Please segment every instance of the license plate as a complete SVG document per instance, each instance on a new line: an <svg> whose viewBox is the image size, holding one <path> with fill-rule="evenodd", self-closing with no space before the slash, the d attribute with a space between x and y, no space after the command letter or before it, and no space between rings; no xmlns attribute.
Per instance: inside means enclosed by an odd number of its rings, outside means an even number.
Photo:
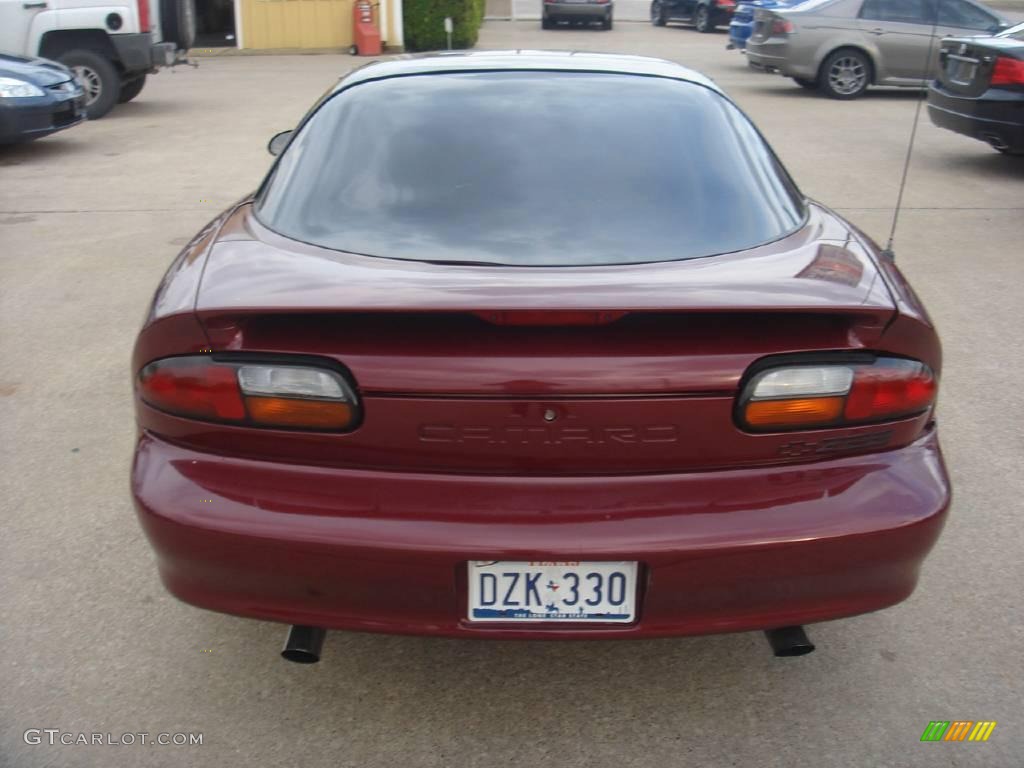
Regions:
<svg viewBox="0 0 1024 768"><path fill-rule="evenodd" d="M635 618L637 563L632 561L524 562L500 561L470 561L468 565L469 591L469 620L480 622L604 622L629 623Z"/></svg>
<svg viewBox="0 0 1024 768"><path fill-rule="evenodd" d="M947 67L947 75L951 82L961 85L968 85L973 81L976 73L976 62L951 58Z"/></svg>

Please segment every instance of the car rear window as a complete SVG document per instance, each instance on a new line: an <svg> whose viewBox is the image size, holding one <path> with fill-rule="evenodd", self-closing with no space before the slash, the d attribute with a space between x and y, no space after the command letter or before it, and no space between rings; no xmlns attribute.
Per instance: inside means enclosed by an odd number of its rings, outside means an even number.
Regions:
<svg viewBox="0 0 1024 768"><path fill-rule="evenodd" d="M423 261L546 266L571 266L678 260L736 251L773 241L795 230L804 219L803 203L791 181L747 118L727 99L703 86L676 80L632 75L519 71L402 76L356 85L328 99L294 138L262 190L257 207L258 218L273 231L304 242L358 254Z"/></svg>

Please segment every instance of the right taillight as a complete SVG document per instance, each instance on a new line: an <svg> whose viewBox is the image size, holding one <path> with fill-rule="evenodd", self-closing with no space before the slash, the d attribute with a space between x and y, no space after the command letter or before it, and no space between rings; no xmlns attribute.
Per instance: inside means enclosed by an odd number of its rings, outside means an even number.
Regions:
<svg viewBox="0 0 1024 768"><path fill-rule="evenodd" d="M759 432L846 426L904 418L925 412L934 403L937 383L930 368L922 362L897 358L879 358L871 362L778 365L760 370L749 379L740 396L737 413L740 426L747 430Z"/></svg>
<svg viewBox="0 0 1024 768"><path fill-rule="evenodd" d="M994 64L990 81L990 85L999 85L1024 84L1024 60L1016 59L1004 56L998 56Z"/></svg>

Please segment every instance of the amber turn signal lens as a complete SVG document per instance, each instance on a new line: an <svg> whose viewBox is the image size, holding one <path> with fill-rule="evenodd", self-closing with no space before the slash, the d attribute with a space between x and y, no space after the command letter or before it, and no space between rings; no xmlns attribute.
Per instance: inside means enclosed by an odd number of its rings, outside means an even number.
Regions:
<svg viewBox="0 0 1024 768"><path fill-rule="evenodd" d="M252 421L262 426L296 427L318 429L343 429L351 426L354 419L354 411L348 403L335 401L304 400L272 397L251 397L245 397L245 403Z"/></svg>
<svg viewBox="0 0 1024 768"><path fill-rule="evenodd" d="M743 418L749 426L757 428L787 427L785 428L822 426L834 423L842 413L845 397L834 396L829 397L752 401L747 404Z"/></svg>

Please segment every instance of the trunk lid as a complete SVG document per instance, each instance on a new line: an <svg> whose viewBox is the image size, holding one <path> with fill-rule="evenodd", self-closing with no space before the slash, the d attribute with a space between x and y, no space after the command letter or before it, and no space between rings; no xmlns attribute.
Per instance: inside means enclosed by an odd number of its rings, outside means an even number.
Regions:
<svg viewBox="0 0 1024 768"><path fill-rule="evenodd" d="M793 460L792 435L749 435L734 427L732 412L741 376L752 362L767 355L822 350L871 350L893 314L893 304L870 256L836 216L813 205L807 225L790 237L748 252L678 262L617 267L545 268L444 265L355 256L295 243L272 234L251 219L246 205L228 221L209 257L195 307L216 351L317 355L339 361L351 371L363 401L364 421L348 435L300 434L226 428L204 434L207 448L238 454L335 465L417 470L559 474L663 472L698 467L724 467ZM611 312L589 325L519 325L494 312L536 312ZM840 429L835 447L856 450L877 428Z"/></svg>
<svg viewBox="0 0 1024 768"><path fill-rule="evenodd" d="M1000 55L1018 59L1024 59L1024 44L1011 38L969 37L967 38L950 38L942 40L939 55L939 66L938 79L943 88L953 94L968 97L976 97L985 93L989 88L995 62Z"/></svg>

